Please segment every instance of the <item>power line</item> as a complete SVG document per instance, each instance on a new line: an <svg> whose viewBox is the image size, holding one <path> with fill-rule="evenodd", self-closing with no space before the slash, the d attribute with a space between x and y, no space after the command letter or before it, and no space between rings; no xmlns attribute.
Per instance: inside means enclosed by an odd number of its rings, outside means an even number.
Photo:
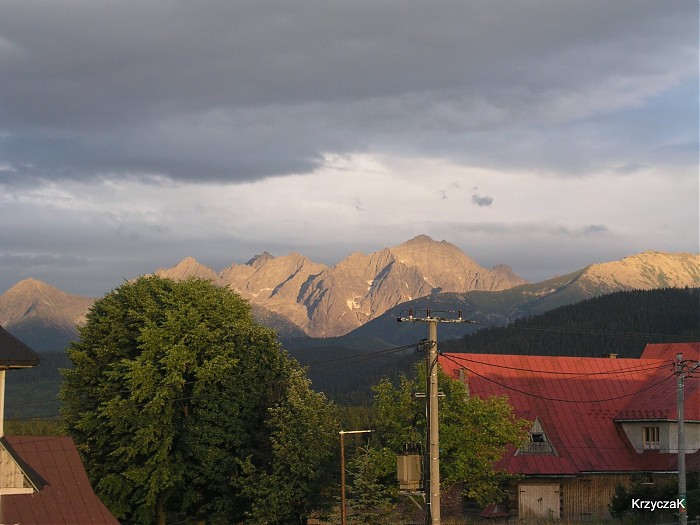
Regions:
<svg viewBox="0 0 700 525"><path fill-rule="evenodd" d="M645 366L634 366L624 369L614 371L598 372L569 372L545 370L529 369L491 363L465 357L455 357L459 354L453 353L451 355L460 360L477 364L511 370L544 374L560 375L580 377L602 375L631 374L631 373L649 371L673 367L672 363L668 363L663 365ZM534 357L568 357L566 356L531 356ZM439 354L445 357L448 354ZM526 354L521 357L528 357Z"/></svg>
<svg viewBox="0 0 700 525"><path fill-rule="evenodd" d="M653 384L631 393L603 399L589 399L583 400L561 399L540 395L513 387L500 382L480 374L469 368L469 373L488 381L508 390L514 391L530 397L555 402L579 404L597 403L608 402L638 395L659 385L673 378L673 374ZM446 354L442 354L444 358L458 365L459 363Z"/></svg>
<svg viewBox="0 0 700 525"><path fill-rule="evenodd" d="M302 363L303 366L313 366L319 364L323 364L357 358L362 361L383 355L387 355L400 352L412 348L417 348L420 344L420 342L371 352L366 352L355 354L348 356L340 356L324 360L307 363Z"/></svg>

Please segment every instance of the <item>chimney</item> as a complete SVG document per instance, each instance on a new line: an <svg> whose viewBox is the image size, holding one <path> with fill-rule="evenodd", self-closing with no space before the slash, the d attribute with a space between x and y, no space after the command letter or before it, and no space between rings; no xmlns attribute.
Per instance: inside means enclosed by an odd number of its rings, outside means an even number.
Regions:
<svg viewBox="0 0 700 525"><path fill-rule="evenodd" d="M465 387L466 393L468 397L470 393L469 390L469 383L467 374L468 370L467 368L460 368L459 371L459 380Z"/></svg>

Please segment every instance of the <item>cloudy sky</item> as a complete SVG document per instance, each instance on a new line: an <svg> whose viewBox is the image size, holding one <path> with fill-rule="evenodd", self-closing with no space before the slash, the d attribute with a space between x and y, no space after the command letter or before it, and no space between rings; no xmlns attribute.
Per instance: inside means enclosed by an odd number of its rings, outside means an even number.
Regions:
<svg viewBox="0 0 700 525"><path fill-rule="evenodd" d="M331 266L355 250L367 253L425 234L454 243L483 266L507 263L521 276L533 282L645 250L698 252L698 0L597 0L319 1L3 0L0 10L0 293L29 275L72 293L99 296L128 279L191 256L219 271L265 250L279 256L295 251Z"/></svg>

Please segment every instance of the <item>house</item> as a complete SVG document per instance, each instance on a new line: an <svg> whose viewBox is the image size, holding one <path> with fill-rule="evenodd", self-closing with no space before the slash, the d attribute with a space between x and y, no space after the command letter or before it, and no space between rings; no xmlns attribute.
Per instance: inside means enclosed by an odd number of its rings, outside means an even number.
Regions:
<svg viewBox="0 0 700 525"><path fill-rule="evenodd" d="M561 518L573 521L609 518L608 506L616 486L629 484L633 475L644 475L652 482L677 474L678 453L675 362L677 353L694 362L700 361L700 343L648 344L640 359L594 358L516 355L448 354L440 356L440 364L446 373L464 382L470 394L482 397L507 395L518 417L532 421L528 442L518 448L512 447L495 467L523 476L512 489L510 513L521 518ZM686 466L688 471L700 471L700 373L685 379L685 432Z"/></svg>
<svg viewBox="0 0 700 525"><path fill-rule="evenodd" d="M2 438L11 448L27 469L24 474L33 481L35 490L30 493L3 496L0 512L0 523L28 525L118 525L119 523L94 493L73 440L66 436L18 436Z"/></svg>
<svg viewBox="0 0 700 525"><path fill-rule="evenodd" d="M71 438L66 436L38 437L34 436L10 437L4 435L4 403L5 377L8 370L33 367L39 364L39 357L28 347L0 326L0 523L23 525L119 525L117 521L93 492L76 447Z"/></svg>

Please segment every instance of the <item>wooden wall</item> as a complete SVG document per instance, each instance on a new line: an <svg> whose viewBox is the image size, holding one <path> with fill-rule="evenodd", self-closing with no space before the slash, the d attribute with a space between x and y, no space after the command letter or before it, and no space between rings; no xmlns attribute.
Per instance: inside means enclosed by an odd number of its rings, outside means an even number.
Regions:
<svg viewBox="0 0 700 525"><path fill-rule="evenodd" d="M614 494L617 485L628 485L631 479L630 475L609 475L604 474L567 478L556 478L526 479L522 480L510 489L510 516L521 518L537 518L530 515L533 511L533 505L520 505L519 499L523 486L544 485L558 485L559 489L560 509L560 518L565 521L580 522L605 520L610 518L608 506ZM552 517L544 515L539 518ZM520 515L524 513L528 516Z"/></svg>
<svg viewBox="0 0 700 525"><path fill-rule="evenodd" d="M562 518L574 521L583 521L605 519L610 517L608 507L614 494L616 486L621 485L627 486L630 481L630 475L590 475L592 476L562 479L561 485L562 497Z"/></svg>

